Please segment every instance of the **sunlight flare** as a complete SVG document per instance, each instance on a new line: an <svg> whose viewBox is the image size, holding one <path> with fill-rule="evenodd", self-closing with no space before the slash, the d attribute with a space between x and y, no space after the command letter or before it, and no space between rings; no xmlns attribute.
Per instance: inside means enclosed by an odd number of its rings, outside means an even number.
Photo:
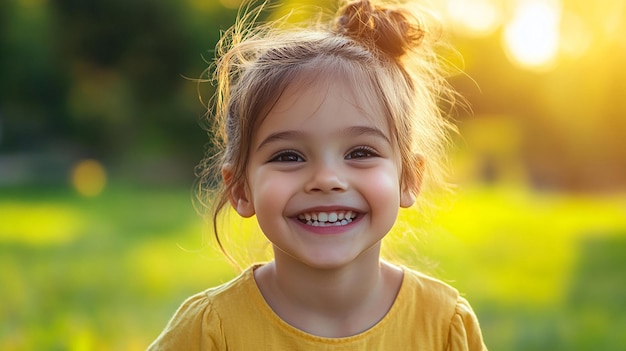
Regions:
<svg viewBox="0 0 626 351"><path fill-rule="evenodd" d="M491 0L448 0L447 5L447 11L451 19L454 26L465 35L472 36L485 36L493 32L498 26L501 20L501 13Z"/></svg>
<svg viewBox="0 0 626 351"><path fill-rule="evenodd" d="M515 63L527 68L536 69L544 69L551 66L555 62L559 47L560 23L560 17L561 7L559 2L542 0L520 1L513 18L504 29L504 47L510 59Z"/></svg>

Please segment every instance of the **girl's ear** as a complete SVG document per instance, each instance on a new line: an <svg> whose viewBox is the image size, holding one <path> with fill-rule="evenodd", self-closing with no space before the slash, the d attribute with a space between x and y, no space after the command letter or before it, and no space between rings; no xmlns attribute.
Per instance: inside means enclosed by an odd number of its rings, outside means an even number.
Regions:
<svg viewBox="0 0 626 351"><path fill-rule="evenodd" d="M226 165L222 167L222 178L227 187L232 187L228 195L230 203L240 216L247 218L253 216L255 213L254 207L251 201L247 187L244 183L240 181L235 184L231 184L233 177L232 169L230 165Z"/></svg>
<svg viewBox="0 0 626 351"><path fill-rule="evenodd" d="M423 156L418 154L416 158L418 162L416 163L415 168L412 172L414 176L408 177L404 176L401 183L400 206L403 208L409 208L415 203L416 199L420 192L423 177L424 165L424 160Z"/></svg>
<svg viewBox="0 0 626 351"><path fill-rule="evenodd" d="M405 188L401 193L400 202L400 207L404 208L408 208L412 206L415 203L416 197L411 190Z"/></svg>

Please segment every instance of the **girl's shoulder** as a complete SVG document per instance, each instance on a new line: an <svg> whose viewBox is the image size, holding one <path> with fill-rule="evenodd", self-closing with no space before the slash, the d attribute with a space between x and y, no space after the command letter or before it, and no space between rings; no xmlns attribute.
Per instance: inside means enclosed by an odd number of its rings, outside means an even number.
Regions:
<svg viewBox="0 0 626 351"><path fill-rule="evenodd" d="M232 280L216 287L211 288L191 296L182 303L159 336L148 349L149 351L164 350L182 350L225 349L224 335L222 326L225 319L231 318L242 312L238 310L242 307L241 301L249 300L250 290L254 287L253 266Z"/></svg>
<svg viewBox="0 0 626 351"><path fill-rule="evenodd" d="M456 303L460 295L458 290L443 281L406 267L401 267L404 273L403 283L401 289L413 298L438 306L447 305L451 305L452 309Z"/></svg>
<svg viewBox="0 0 626 351"><path fill-rule="evenodd" d="M403 285L396 301L404 314L408 314L413 325L428 325L428 335L438 334L437 337L446 340L447 350L487 350L484 345L480 328L476 315L469 303L455 288L440 280L402 266L404 273Z"/></svg>

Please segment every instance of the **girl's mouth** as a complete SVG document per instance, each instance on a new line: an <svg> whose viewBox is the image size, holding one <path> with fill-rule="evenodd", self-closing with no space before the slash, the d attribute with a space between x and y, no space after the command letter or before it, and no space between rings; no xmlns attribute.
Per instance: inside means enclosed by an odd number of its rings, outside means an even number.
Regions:
<svg viewBox="0 0 626 351"><path fill-rule="evenodd" d="M310 212L299 214L297 217L299 221L305 224L318 227L341 226L351 223L354 219L358 217L358 213L349 210L347 211L319 212Z"/></svg>

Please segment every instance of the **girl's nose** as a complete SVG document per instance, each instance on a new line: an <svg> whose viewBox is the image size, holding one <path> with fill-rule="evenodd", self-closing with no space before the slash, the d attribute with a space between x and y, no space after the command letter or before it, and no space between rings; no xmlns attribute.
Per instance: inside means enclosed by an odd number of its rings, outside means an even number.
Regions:
<svg viewBox="0 0 626 351"><path fill-rule="evenodd" d="M347 189L347 182L340 166L329 163L325 163L323 164L319 164L312 167L311 176L305 187L307 192L340 192Z"/></svg>

